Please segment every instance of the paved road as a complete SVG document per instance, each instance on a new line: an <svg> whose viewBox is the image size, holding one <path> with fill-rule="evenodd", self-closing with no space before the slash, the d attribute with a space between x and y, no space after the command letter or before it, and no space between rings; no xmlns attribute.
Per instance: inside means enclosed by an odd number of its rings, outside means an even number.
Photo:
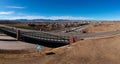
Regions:
<svg viewBox="0 0 120 64"><path fill-rule="evenodd" d="M81 34L79 33L78 35L77 33L74 35L80 38L87 38L98 37L102 36L113 35L120 34L120 30L116 30L116 31L103 32L97 33L93 33Z"/></svg>
<svg viewBox="0 0 120 64"><path fill-rule="evenodd" d="M80 31L88 27L88 25L83 25L85 26L81 26L74 28L73 28L69 30L63 31L65 33L69 33L77 31Z"/></svg>
<svg viewBox="0 0 120 64"><path fill-rule="evenodd" d="M6 35L0 32L0 49L9 50L22 50L26 49L24 50L29 49L33 49L34 47L34 50L36 45L35 44L25 43L27 42L18 41L14 38Z"/></svg>
<svg viewBox="0 0 120 64"><path fill-rule="evenodd" d="M68 35L72 34L77 37L80 38L84 38L82 39L88 38L101 37L102 36L113 35L120 34L120 30L117 30L113 31L106 32L94 33L84 33L78 32L66 33L60 33L56 35L70 36Z"/></svg>
<svg viewBox="0 0 120 64"><path fill-rule="evenodd" d="M79 31L77 32L73 32L77 30L82 30L86 28L88 25L83 26L78 28L73 29L72 32L64 33L63 32L59 33L53 33L47 32L45 33L51 34L63 36L69 36L71 33L75 36L79 38L89 38L102 36L111 35L120 34L120 30L112 31L108 32L94 33L80 33ZM20 30L27 31L35 31L33 30L22 29Z"/></svg>

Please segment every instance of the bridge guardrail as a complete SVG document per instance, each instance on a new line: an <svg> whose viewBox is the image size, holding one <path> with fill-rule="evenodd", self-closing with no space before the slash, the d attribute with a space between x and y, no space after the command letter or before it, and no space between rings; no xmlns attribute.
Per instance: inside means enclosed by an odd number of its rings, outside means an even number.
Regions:
<svg viewBox="0 0 120 64"><path fill-rule="evenodd" d="M46 32L33 30L21 29L18 28L18 29L14 27L4 26L5 25L0 25L0 29L5 31L8 32L15 34L16 34L17 30L20 30L20 37L25 36L38 39L52 40L57 41L65 41L66 42L67 41L68 43L69 39L69 36L62 36L56 35Z"/></svg>

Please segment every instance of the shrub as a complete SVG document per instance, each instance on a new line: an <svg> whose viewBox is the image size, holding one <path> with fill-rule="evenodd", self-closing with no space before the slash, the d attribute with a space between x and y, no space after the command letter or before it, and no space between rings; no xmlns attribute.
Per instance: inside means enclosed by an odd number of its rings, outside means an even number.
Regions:
<svg viewBox="0 0 120 64"><path fill-rule="evenodd" d="M37 26L34 24L28 24L28 26L33 27Z"/></svg>

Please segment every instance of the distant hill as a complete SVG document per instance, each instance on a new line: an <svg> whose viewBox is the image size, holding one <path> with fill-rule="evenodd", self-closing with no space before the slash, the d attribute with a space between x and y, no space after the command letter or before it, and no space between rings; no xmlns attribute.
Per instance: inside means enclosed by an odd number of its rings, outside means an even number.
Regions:
<svg viewBox="0 0 120 64"><path fill-rule="evenodd" d="M17 23L19 22L12 22L9 20L0 20L0 24L8 24Z"/></svg>
<svg viewBox="0 0 120 64"><path fill-rule="evenodd" d="M14 20L0 20L0 24L15 23L30 23L39 22L37 23L42 22L81 22L83 23L86 22L84 23L88 22L92 22L92 20L68 20L60 19L56 20L46 19L34 19L30 20L26 19L18 19Z"/></svg>
<svg viewBox="0 0 120 64"><path fill-rule="evenodd" d="M67 21L72 22L76 22L85 21L87 20L66 20L60 19L56 20L46 19L35 19L31 20L25 19L17 19L15 20L11 20L9 21L16 22L69 22Z"/></svg>

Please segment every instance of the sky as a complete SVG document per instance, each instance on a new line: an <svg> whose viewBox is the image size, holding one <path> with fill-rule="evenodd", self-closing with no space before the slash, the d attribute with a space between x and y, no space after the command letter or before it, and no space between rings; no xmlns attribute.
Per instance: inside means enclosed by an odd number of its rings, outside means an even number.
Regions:
<svg viewBox="0 0 120 64"><path fill-rule="evenodd" d="M0 0L0 19L50 19L54 20L58 19L62 19L79 20L120 20L120 0Z"/></svg>

